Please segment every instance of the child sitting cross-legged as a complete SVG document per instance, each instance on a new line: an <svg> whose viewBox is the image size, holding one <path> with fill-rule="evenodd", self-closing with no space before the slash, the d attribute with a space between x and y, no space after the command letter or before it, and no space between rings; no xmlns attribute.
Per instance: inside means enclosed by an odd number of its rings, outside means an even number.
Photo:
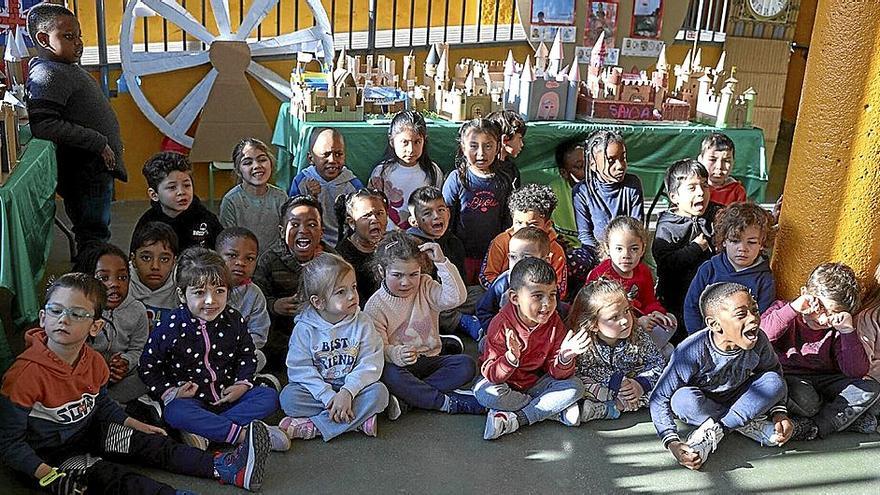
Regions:
<svg viewBox="0 0 880 495"><path fill-rule="evenodd" d="M489 409L483 439L491 440L549 418L557 420L568 426L578 426L580 421L579 401L583 396L583 383L574 375L577 357L587 350L590 338L586 329L575 333L567 329L556 311L557 301L557 284L555 272L547 262L538 258L528 258L518 262L511 271L510 280L509 301L492 321L488 330L486 346L481 358L481 372L483 377L474 387L475 396L480 403Z"/></svg>
<svg viewBox="0 0 880 495"><path fill-rule="evenodd" d="M253 382L256 365L253 342L240 313L227 305L230 275L222 258L213 251L203 248L191 248L183 253L179 261L177 283L181 306L163 317L151 334L140 360L139 373L151 396L165 403L164 419L172 427L179 430L185 443L206 450L210 441L238 445L248 437L248 424L278 410L278 392L268 387L254 387ZM291 446L287 435L272 426L269 430L273 450L287 450Z"/></svg>
<svg viewBox="0 0 880 495"><path fill-rule="evenodd" d="M725 435L736 431L766 446L782 445L792 436L793 425L785 410L786 387L778 359L767 337L761 330L757 307L746 286L725 281L709 285L701 295L700 306L705 318L706 328L689 336L676 348L668 365L660 377L650 398L651 417L660 438L679 463L690 469L700 469ZM676 417L697 428L681 443L674 421Z"/></svg>
<svg viewBox="0 0 880 495"><path fill-rule="evenodd" d="M286 362L289 382L282 391L280 401L286 415L278 425L289 437L307 440L320 435L326 442L348 431L360 430L368 436L375 437L377 433L376 415L388 406L388 390L379 380L383 369L382 340L375 331L370 317L360 310L354 268L337 254L323 253L303 266L301 295L307 305L296 318Z"/></svg>
<svg viewBox="0 0 880 495"><path fill-rule="evenodd" d="M100 318L106 298L106 289L91 274L69 273L58 278L48 286L46 306L40 312L40 327L29 331L25 336L27 347L4 376L0 398L0 450L3 463L55 493L122 493L139 494L176 493L173 488L139 473L119 462L129 462L182 474L212 479L252 490L260 489L268 448L268 435L265 424L252 421L240 446L233 452L225 454L210 453L180 444L170 439L162 429L130 418L107 394L109 371L103 358L85 344L86 338L97 336L105 322Z"/></svg>
<svg viewBox="0 0 880 495"><path fill-rule="evenodd" d="M373 320L375 326L384 343L385 367L381 377L392 395L388 414L390 419L395 419L409 407L455 413L481 414L485 411L471 396L455 392L456 389L470 383L476 371L475 361L467 354L441 355L442 342L439 332L439 312L459 306L465 299L465 287L460 275L436 243L419 243L415 238L401 231L391 231L376 249L375 261L382 276L382 286L368 301L364 310ZM426 272L427 261L436 267L440 282L435 281Z"/></svg>
<svg viewBox="0 0 880 495"><path fill-rule="evenodd" d="M137 226L132 236L129 255L130 291L133 298L145 305L151 329L158 323L164 313L174 309L180 304L176 290L176 261L179 251L177 235L169 225L161 222L148 222Z"/></svg>
<svg viewBox="0 0 880 495"><path fill-rule="evenodd" d="M865 375L870 371L869 362L859 334L854 329L852 314L858 309L860 290L856 276L852 269L842 263L823 263L813 270L800 294L793 302L777 301L762 315L762 327L773 345L784 370L789 392L788 408L792 413L796 428L794 438L800 440L811 440L818 436L822 438L845 429L862 433L875 433L878 419L871 414L865 414L880 398L880 384Z"/></svg>
<svg viewBox="0 0 880 495"><path fill-rule="evenodd" d="M601 278L589 283L579 291L572 306L567 325L576 331L584 329L588 332L590 345L587 351L578 358L576 375L583 381L585 388L585 398L582 409L581 422L597 419L617 419L622 412L637 410L648 405L648 397L665 365L664 358L646 331L637 323L633 309L624 286L614 280Z"/></svg>

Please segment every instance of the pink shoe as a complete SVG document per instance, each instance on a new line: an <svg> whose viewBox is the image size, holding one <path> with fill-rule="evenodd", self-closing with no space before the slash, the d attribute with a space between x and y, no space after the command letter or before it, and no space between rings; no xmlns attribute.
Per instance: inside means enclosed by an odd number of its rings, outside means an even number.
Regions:
<svg viewBox="0 0 880 495"><path fill-rule="evenodd" d="M373 415L363 422L357 429L361 431L366 435L370 437L377 437L377 422L376 415Z"/></svg>
<svg viewBox="0 0 880 495"><path fill-rule="evenodd" d="M285 416L279 423L278 427L291 439L298 439L309 440L315 438L319 432L311 420L307 418L296 418Z"/></svg>

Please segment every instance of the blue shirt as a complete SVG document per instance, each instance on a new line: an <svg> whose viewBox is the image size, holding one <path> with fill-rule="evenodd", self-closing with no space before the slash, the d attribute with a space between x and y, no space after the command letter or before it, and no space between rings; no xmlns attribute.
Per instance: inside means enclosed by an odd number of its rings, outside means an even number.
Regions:
<svg viewBox="0 0 880 495"><path fill-rule="evenodd" d="M467 185L462 183L459 172L455 170L448 175L443 186L443 196L452 213L450 223L453 234L463 241L468 258L484 258L492 239L506 229L511 223L507 205L512 185L505 183L505 174L496 174L490 177L479 177L469 169L466 171Z"/></svg>
<svg viewBox="0 0 880 495"><path fill-rule="evenodd" d="M595 250L599 244L599 240L604 236L607 225L614 217L623 215L630 216L640 220L644 220L642 187L639 177L627 173L622 181L618 183L610 183L602 182L594 173L587 177L585 181L576 185L572 192L576 223L578 230L578 237L583 246Z"/></svg>

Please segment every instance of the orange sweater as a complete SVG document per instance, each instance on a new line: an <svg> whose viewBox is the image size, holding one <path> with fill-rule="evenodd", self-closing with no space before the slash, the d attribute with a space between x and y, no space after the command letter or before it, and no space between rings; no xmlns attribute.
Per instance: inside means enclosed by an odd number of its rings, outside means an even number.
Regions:
<svg viewBox="0 0 880 495"><path fill-rule="evenodd" d="M510 228L495 237L490 244L489 249L483 262L480 275L480 284L486 288L502 273L508 270L508 260L509 244L514 231ZM556 272L560 299L564 299L567 291L567 268L565 252L557 241L558 235L552 227L548 234L550 241L550 257L549 262Z"/></svg>

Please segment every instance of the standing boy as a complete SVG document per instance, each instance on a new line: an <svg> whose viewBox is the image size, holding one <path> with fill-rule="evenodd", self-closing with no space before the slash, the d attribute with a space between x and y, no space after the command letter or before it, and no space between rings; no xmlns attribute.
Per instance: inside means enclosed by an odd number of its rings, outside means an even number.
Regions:
<svg viewBox="0 0 880 495"><path fill-rule="evenodd" d="M735 149L733 141L726 135L721 133L712 133L702 141L700 154L698 160L708 171L708 182L711 201L725 206L735 202L744 202L748 199L744 186L734 178L729 176L734 164Z"/></svg>

